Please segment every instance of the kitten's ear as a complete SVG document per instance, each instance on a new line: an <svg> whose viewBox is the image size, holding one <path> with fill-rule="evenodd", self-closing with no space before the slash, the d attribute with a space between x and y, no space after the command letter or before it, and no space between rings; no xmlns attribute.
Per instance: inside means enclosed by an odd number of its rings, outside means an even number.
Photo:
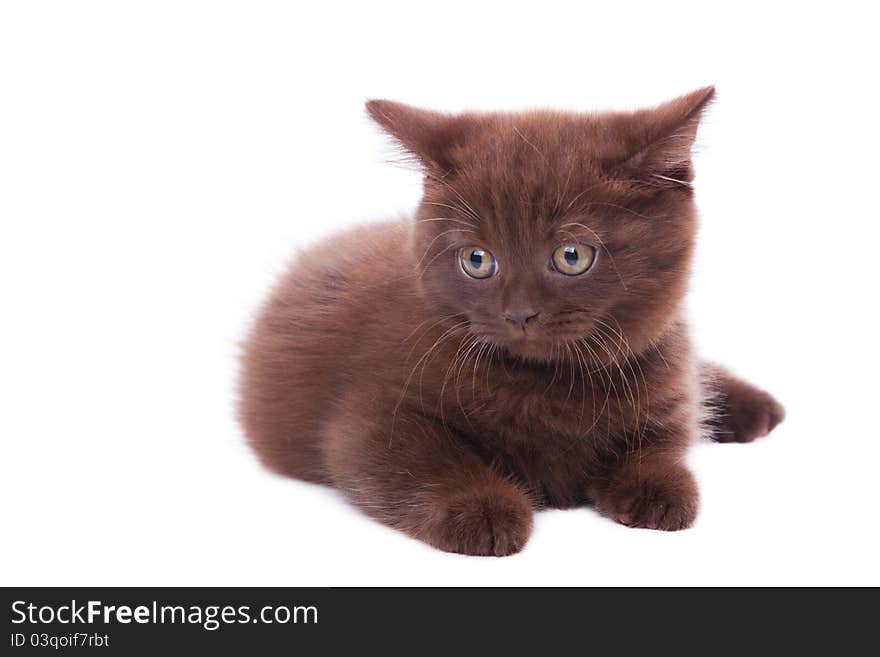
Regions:
<svg viewBox="0 0 880 657"><path fill-rule="evenodd" d="M366 104L366 109L370 117L387 133L394 138L407 153L413 156L430 172L443 175L454 167L450 155L452 148L467 136L469 124L464 117L415 108L401 103L385 100L369 100Z"/></svg>
<svg viewBox="0 0 880 657"><path fill-rule="evenodd" d="M625 159L625 168L651 177L658 181L665 181L673 184L690 182L693 177L691 166L691 151L702 113L712 100L716 92L713 85L686 94L652 109L638 111L633 114L632 119L637 127L634 143L635 151Z"/></svg>

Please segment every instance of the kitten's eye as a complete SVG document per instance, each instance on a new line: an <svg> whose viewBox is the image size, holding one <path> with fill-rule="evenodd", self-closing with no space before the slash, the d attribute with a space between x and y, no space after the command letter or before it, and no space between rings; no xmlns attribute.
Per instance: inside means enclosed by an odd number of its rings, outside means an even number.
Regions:
<svg viewBox="0 0 880 657"><path fill-rule="evenodd" d="M465 273L474 278L483 279L493 276L497 271L497 264L493 255L488 251L479 247L472 246L463 248L459 252L459 258L461 266Z"/></svg>
<svg viewBox="0 0 880 657"><path fill-rule="evenodd" d="M593 265L596 257L596 249L592 246L581 244L564 244L555 250L552 257L553 264L556 270L565 275L574 276L584 273Z"/></svg>

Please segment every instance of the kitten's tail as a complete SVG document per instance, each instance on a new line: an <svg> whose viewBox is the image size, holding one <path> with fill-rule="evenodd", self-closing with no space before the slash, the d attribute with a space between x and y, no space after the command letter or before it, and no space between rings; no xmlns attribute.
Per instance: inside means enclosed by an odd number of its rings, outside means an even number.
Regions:
<svg viewBox="0 0 880 657"><path fill-rule="evenodd" d="M769 434L785 417L785 409L772 395L735 376L723 367L703 360L699 367L700 382L702 394L702 415L700 424L704 435L717 442L749 442L759 437Z"/></svg>

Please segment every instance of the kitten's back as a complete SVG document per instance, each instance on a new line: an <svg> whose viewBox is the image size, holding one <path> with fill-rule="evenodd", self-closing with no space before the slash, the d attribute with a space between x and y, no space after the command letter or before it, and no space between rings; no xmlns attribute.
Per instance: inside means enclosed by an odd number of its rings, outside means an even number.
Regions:
<svg viewBox="0 0 880 657"><path fill-rule="evenodd" d="M301 252L277 284L257 316L242 349L239 414L247 439L269 470L311 481L328 482L318 438L321 427L332 413L334 403L361 374L365 351L381 351L396 338L397 326L382 315L410 297L412 279L400 257L408 252L409 224L401 220L362 226L328 237Z"/></svg>

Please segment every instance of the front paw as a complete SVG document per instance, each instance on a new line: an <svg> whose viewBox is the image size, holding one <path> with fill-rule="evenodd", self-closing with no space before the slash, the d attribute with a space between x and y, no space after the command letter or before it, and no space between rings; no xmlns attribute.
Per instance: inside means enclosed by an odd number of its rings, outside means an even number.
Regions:
<svg viewBox="0 0 880 657"><path fill-rule="evenodd" d="M521 492L511 486L492 485L456 493L443 500L439 505L437 517L429 542L446 551L470 555L505 556L518 552L523 548L531 532L533 511L528 498Z"/></svg>
<svg viewBox="0 0 880 657"><path fill-rule="evenodd" d="M669 470L661 473L633 474L620 476L595 496L596 509L602 514L630 527L675 531L690 527L696 518L699 500L696 484L690 472L679 466L670 466Z"/></svg>

